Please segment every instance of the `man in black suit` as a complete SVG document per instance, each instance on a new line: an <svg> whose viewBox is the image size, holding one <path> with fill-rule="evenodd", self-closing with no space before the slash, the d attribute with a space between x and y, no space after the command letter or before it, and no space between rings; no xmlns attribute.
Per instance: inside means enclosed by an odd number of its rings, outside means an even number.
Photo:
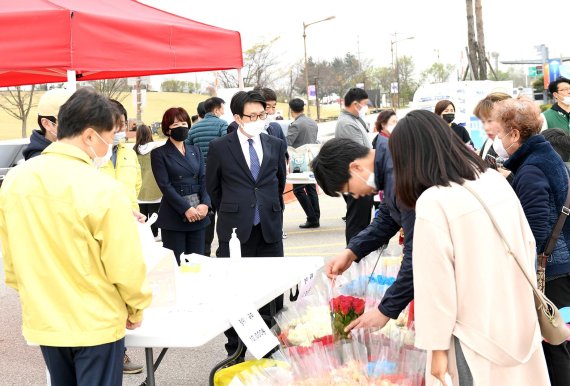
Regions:
<svg viewBox="0 0 570 386"><path fill-rule="evenodd" d="M266 101L258 91L240 92L233 97L230 105L235 120L238 124L238 129L225 136L212 140L209 145L206 184L212 203L218 210L217 232L219 245L216 255L220 257L229 257L229 241L234 227L241 244L242 257L283 257L282 231L284 202L283 195L286 179L285 160L286 144L281 140L263 133L266 116ZM229 355L234 353L237 347L237 334L231 329L225 332L228 339L226 346ZM283 294L276 301L277 309L282 308ZM269 307L265 306L260 311L262 315L268 315Z"/></svg>

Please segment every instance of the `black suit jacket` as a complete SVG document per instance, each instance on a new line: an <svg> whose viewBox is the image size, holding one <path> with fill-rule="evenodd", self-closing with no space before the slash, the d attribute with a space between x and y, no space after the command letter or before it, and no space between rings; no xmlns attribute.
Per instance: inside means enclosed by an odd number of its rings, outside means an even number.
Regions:
<svg viewBox="0 0 570 386"><path fill-rule="evenodd" d="M179 231L192 231L206 227L210 222L208 217L196 222L188 222L184 214L191 206L182 196L199 193L201 203L211 207L211 202L205 186L205 165L199 146L185 144L186 156L182 155L171 141L167 140L165 145L156 148L151 151L151 165L154 177L163 195L158 215L157 226L164 229Z"/></svg>
<svg viewBox="0 0 570 386"><path fill-rule="evenodd" d="M237 130L225 136L212 140L209 146L206 176L206 185L213 204L218 210L217 232L219 240L226 242L230 240L232 228L237 228L236 233L242 244L249 239L252 227L256 203L259 205L260 217L263 236L266 243L274 243L282 239L282 232L284 204L282 195L285 187L286 175L285 156L286 146L283 141L275 137L264 134L260 135L263 152L263 158L257 181L254 180L247 163L239 141Z"/></svg>

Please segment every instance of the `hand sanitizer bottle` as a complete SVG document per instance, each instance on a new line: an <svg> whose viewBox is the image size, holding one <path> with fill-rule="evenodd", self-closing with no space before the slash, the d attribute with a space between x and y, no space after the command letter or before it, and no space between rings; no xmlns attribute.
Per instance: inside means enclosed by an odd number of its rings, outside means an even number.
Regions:
<svg viewBox="0 0 570 386"><path fill-rule="evenodd" d="M238 259L241 258L241 244L235 232L237 228L231 228L233 229L230 241L229 242L229 248L230 258L234 259Z"/></svg>

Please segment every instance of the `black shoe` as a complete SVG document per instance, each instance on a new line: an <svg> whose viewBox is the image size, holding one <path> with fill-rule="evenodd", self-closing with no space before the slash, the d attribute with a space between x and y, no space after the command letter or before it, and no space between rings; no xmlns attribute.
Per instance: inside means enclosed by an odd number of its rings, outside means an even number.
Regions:
<svg viewBox="0 0 570 386"><path fill-rule="evenodd" d="M305 228L316 228L320 227L320 223L318 221L312 222L311 222L308 221L303 224L301 224L300 223L299 228L307 229Z"/></svg>

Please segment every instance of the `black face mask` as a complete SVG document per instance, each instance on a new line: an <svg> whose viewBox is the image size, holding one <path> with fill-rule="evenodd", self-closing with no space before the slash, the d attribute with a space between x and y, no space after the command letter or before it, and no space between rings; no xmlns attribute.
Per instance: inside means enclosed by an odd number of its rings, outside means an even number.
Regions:
<svg viewBox="0 0 570 386"><path fill-rule="evenodd" d="M445 113L447 114L443 114L442 117L448 124L452 122L455 118L455 114L453 113Z"/></svg>
<svg viewBox="0 0 570 386"><path fill-rule="evenodd" d="M174 140L179 141L183 141L187 139L188 131L189 133L189 127L180 126L175 128L170 129L170 137Z"/></svg>

